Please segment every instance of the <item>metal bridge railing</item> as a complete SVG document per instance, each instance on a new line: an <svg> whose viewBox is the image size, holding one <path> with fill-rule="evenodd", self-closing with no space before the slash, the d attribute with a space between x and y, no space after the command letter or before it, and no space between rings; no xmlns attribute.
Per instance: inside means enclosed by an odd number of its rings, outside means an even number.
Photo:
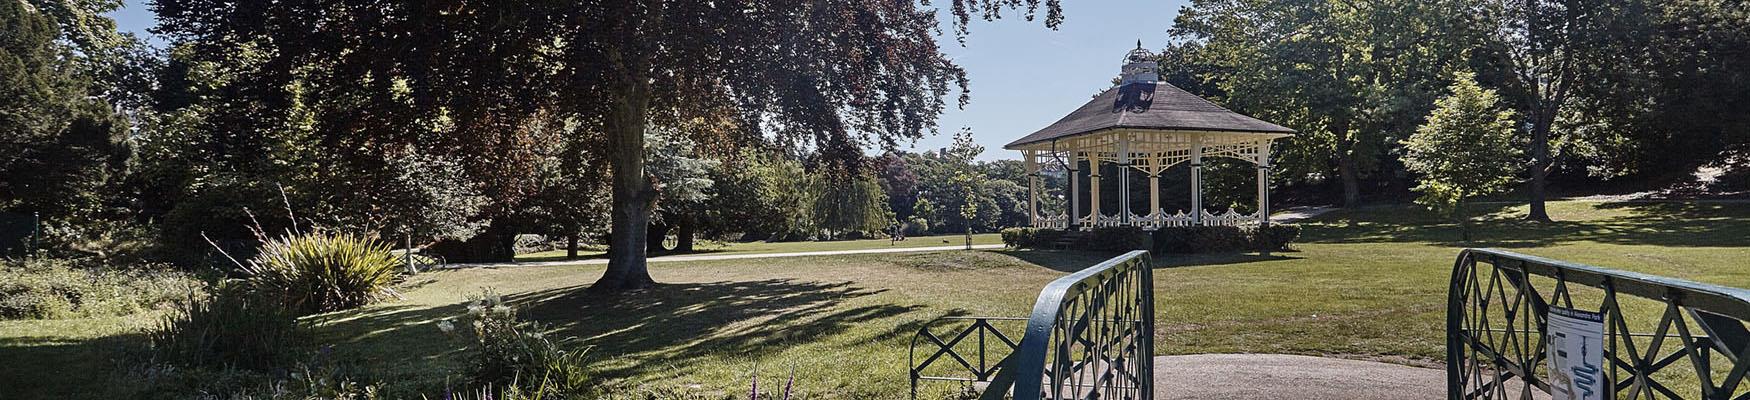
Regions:
<svg viewBox="0 0 1750 400"><path fill-rule="evenodd" d="M1008 339L1014 336L997 328L993 321L1019 321L1015 318L954 317L947 319L972 320L973 324L953 332L947 341L930 331L934 321L921 329L913 341L911 370L913 397L921 380L955 380L985 386L981 399L1002 399L1008 396L1017 400L1054 399L1153 399L1153 342L1154 306L1152 268L1147 251L1134 251L1055 280L1041 291L1018 344ZM964 377L953 377L925 374L926 369L943 360L954 360ZM986 337L998 339L995 352L1007 354L993 366L983 362L992 355ZM975 354L962 353L961 343L976 335L979 344ZM931 355L918 362L916 355L920 341L930 345ZM977 357L977 366L967 358Z"/></svg>
<svg viewBox="0 0 1750 400"><path fill-rule="evenodd" d="M1565 262L1493 249L1467 249L1460 253L1454 266L1449 292L1447 322L1447 366L1449 399L1531 399L1534 392L1551 393L1548 371L1548 314L1553 307L1590 309L1595 303L1603 318L1603 399L1750 399L1750 389L1743 384L1750 365L1750 333L1744 322L1750 319L1750 291L1682 280Z"/></svg>

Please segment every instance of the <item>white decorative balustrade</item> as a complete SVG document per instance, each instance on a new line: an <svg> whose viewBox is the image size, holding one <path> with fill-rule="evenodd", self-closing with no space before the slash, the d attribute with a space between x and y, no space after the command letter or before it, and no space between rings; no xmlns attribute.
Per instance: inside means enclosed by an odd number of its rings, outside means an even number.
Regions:
<svg viewBox="0 0 1750 400"><path fill-rule="evenodd" d="M1205 210L1201 212L1201 224L1196 217L1181 210L1169 215L1165 210L1158 210L1146 216L1141 216L1134 214L1126 215L1090 215L1076 219L1075 225L1079 227L1110 227L1133 226L1148 230L1172 227L1207 226L1246 226L1258 224L1261 220L1259 213L1243 214L1231 209L1221 213L1211 213ZM1060 214L1053 217L1039 217L1034 220L1033 226L1037 228L1069 229L1069 216Z"/></svg>
<svg viewBox="0 0 1750 400"><path fill-rule="evenodd" d="M1066 229L1068 225L1068 216L1063 214L1059 214L1054 216L1044 216L1038 217L1034 220L1033 225L1034 227L1039 228L1060 229L1058 230Z"/></svg>

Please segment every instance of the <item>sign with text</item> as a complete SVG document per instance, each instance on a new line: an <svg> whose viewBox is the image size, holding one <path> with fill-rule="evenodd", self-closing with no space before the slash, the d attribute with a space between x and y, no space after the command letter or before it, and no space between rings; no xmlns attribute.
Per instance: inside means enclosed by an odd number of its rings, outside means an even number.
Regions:
<svg viewBox="0 0 1750 400"><path fill-rule="evenodd" d="M1603 368L1603 342L1604 328L1602 313L1555 307L1551 307L1547 319L1547 365L1551 395L1554 400L1605 400L1608 384L1604 381Z"/></svg>

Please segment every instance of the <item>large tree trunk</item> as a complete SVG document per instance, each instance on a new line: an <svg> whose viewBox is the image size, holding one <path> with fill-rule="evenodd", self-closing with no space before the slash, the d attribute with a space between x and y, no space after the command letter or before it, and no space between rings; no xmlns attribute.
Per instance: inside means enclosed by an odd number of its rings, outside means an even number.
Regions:
<svg viewBox="0 0 1750 400"><path fill-rule="evenodd" d="M634 68L621 77L619 84L611 95L615 99L606 119L607 153L612 168L611 225L609 240L608 265L602 277L590 287L590 291L611 292L640 289L655 284L647 269L646 242L651 210L656 196L651 184L645 173L645 152L644 137L650 89L647 79Z"/></svg>
<svg viewBox="0 0 1750 400"><path fill-rule="evenodd" d="M1332 126L1336 137L1338 173L1342 187L1342 201L1343 207L1350 208L1359 206L1361 201L1359 186L1358 169L1354 156L1354 141L1347 121L1340 121Z"/></svg>
<svg viewBox="0 0 1750 400"><path fill-rule="evenodd" d="M646 248L648 253L662 253L671 250L664 247L664 243L668 232L672 229L672 225L666 221L662 223L652 223L646 234L647 239Z"/></svg>
<svg viewBox="0 0 1750 400"><path fill-rule="evenodd" d="M580 237L580 233L577 228L568 228L567 243L567 253L566 260L577 259Z"/></svg>
<svg viewBox="0 0 1750 400"><path fill-rule="evenodd" d="M1533 118L1531 148L1532 158L1531 169L1528 183L1529 211L1526 219L1531 221L1546 222L1551 221L1546 209L1546 179L1550 172L1550 166L1554 164L1550 154L1549 143L1554 118L1546 115L1540 115Z"/></svg>
<svg viewBox="0 0 1750 400"><path fill-rule="evenodd" d="M696 222L692 216L683 214L679 216L678 222L676 227L677 243L673 250L678 253L687 253L695 251L694 240Z"/></svg>

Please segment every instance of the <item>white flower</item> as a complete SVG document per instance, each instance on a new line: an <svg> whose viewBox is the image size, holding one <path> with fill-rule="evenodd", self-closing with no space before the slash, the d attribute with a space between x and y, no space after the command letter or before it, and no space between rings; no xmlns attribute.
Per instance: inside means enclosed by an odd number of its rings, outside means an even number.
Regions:
<svg viewBox="0 0 1750 400"><path fill-rule="evenodd" d="M493 312L507 315L510 314L511 310L510 306L501 305L497 305L492 308Z"/></svg>
<svg viewBox="0 0 1750 400"><path fill-rule="evenodd" d="M450 319L445 319L438 322L437 326L442 332L447 333L452 333L455 329L454 323Z"/></svg>

